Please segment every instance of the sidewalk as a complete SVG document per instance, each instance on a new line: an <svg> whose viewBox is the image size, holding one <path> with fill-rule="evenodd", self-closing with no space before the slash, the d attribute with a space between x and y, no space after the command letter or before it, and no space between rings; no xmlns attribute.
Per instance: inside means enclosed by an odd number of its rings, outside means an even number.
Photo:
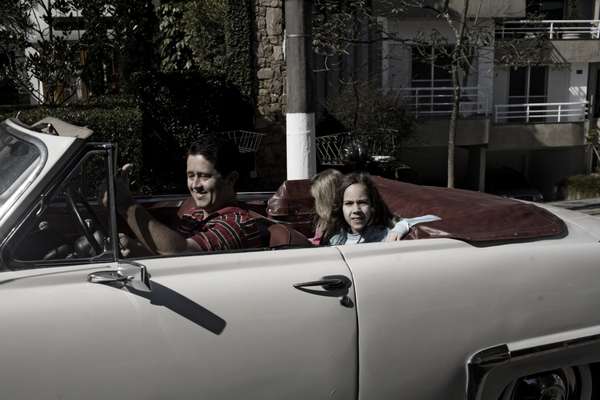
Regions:
<svg viewBox="0 0 600 400"><path fill-rule="evenodd" d="M569 200L553 202L546 203L546 204L554 206L577 211L590 215L596 215L600 216L600 198L588 198L590 199L573 200Z"/></svg>

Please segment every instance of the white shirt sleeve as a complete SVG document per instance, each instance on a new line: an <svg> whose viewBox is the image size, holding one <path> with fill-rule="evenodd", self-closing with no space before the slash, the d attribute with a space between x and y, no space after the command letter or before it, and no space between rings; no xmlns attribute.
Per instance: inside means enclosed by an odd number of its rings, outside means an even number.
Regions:
<svg viewBox="0 0 600 400"><path fill-rule="evenodd" d="M399 234L401 238L402 237L407 234L410 228L410 226L407 219L402 219L397 222L391 230L392 231Z"/></svg>

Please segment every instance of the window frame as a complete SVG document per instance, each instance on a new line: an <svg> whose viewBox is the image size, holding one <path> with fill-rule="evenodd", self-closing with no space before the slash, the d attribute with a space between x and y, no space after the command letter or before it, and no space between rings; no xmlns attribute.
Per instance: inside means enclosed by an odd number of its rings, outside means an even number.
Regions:
<svg viewBox="0 0 600 400"><path fill-rule="evenodd" d="M118 241L114 178L115 174L115 161L116 147L109 143L87 143L72 159L67 162L50 178L50 182L35 198L26 211L19 216L13 228L0 249L1 264L7 269L3 271L15 271L57 267L116 262L119 258L118 251ZM18 244L24 226L43 206L47 199L55 195L63 183L69 179L84 160L91 153L106 153L108 194L109 207L108 214L109 227L106 233L112 244L111 249L99 256L84 258L53 260L36 260L28 261L15 259L12 255L15 240Z"/></svg>
<svg viewBox="0 0 600 400"><path fill-rule="evenodd" d="M39 139L20 132L17 128L20 126L15 120L9 119L5 127L8 134L33 146L39 151L39 157L34 164L27 168L7 190L11 194L1 194L0 199L6 199L0 203L0 216L6 213L20 196L27 191L33 182L40 174L47 162L48 158L48 150L45 144ZM19 187L11 193L10 192L15 185Z"/></svg>

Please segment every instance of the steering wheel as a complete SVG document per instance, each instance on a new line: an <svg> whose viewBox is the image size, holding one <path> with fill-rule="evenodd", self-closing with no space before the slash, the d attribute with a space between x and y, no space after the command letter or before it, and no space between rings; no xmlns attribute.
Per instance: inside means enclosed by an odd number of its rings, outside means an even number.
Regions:
<svg viewBox="0 0 600 400"><path fill-rule="evenodd" d="M102 230L102 226L98 218L85 198L75 189L69 186L64 192L66 198L72 212L83 231L85 237L91 246L94 252L92 255L98 255L103 253L103 247L94 235L94 233L83 218L78 208L74 198L84 206L94 223L98 228L102 237L106 237L105 233Z"/></svg>

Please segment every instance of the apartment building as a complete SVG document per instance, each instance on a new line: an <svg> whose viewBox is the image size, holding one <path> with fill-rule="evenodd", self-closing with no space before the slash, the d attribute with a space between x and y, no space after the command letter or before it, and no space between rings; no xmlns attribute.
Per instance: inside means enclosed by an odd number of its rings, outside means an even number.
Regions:
<svg viewBox="0 0 600 400"><path fill-rule="evenodd" d="M469 11L471 22L492 39L477 49L462 87L456 143L456 180L459 187L484 190L486 171L509 169L521 174L543 193L546 200L554 199L560 182L567 176L590 172L594 150L586 143L586 136L596 128L600 112L600 0L471 0ZM397 94L414 113L418 121L414 142L402 145L401 158L418 173L423 183L444 185L446 177L448 128L452 98L451 75L442 48L439 55L423 56L429 49L411 44L415 37L428 38L434 32L443 37L448 46L455 44L455 35L446 20L422 8L415 8L393 17L380 18L382 27L394 40L385 40L377 44L378 48L356 47L352 56L355 61L352 68L365 76L377 74L382 92ZM338 76L317 78L322 98L324 82L334 82ZM457 14L463 9L464 0L451 0L451 7ZM378 64L358 62L375 56ZM517 58L504 57L506 52L515 50ZM523 60L534 52L539 56L529 62ZM542 43L545 49L527 48ZM450 15L457 20L459 14Z"/></svg>

